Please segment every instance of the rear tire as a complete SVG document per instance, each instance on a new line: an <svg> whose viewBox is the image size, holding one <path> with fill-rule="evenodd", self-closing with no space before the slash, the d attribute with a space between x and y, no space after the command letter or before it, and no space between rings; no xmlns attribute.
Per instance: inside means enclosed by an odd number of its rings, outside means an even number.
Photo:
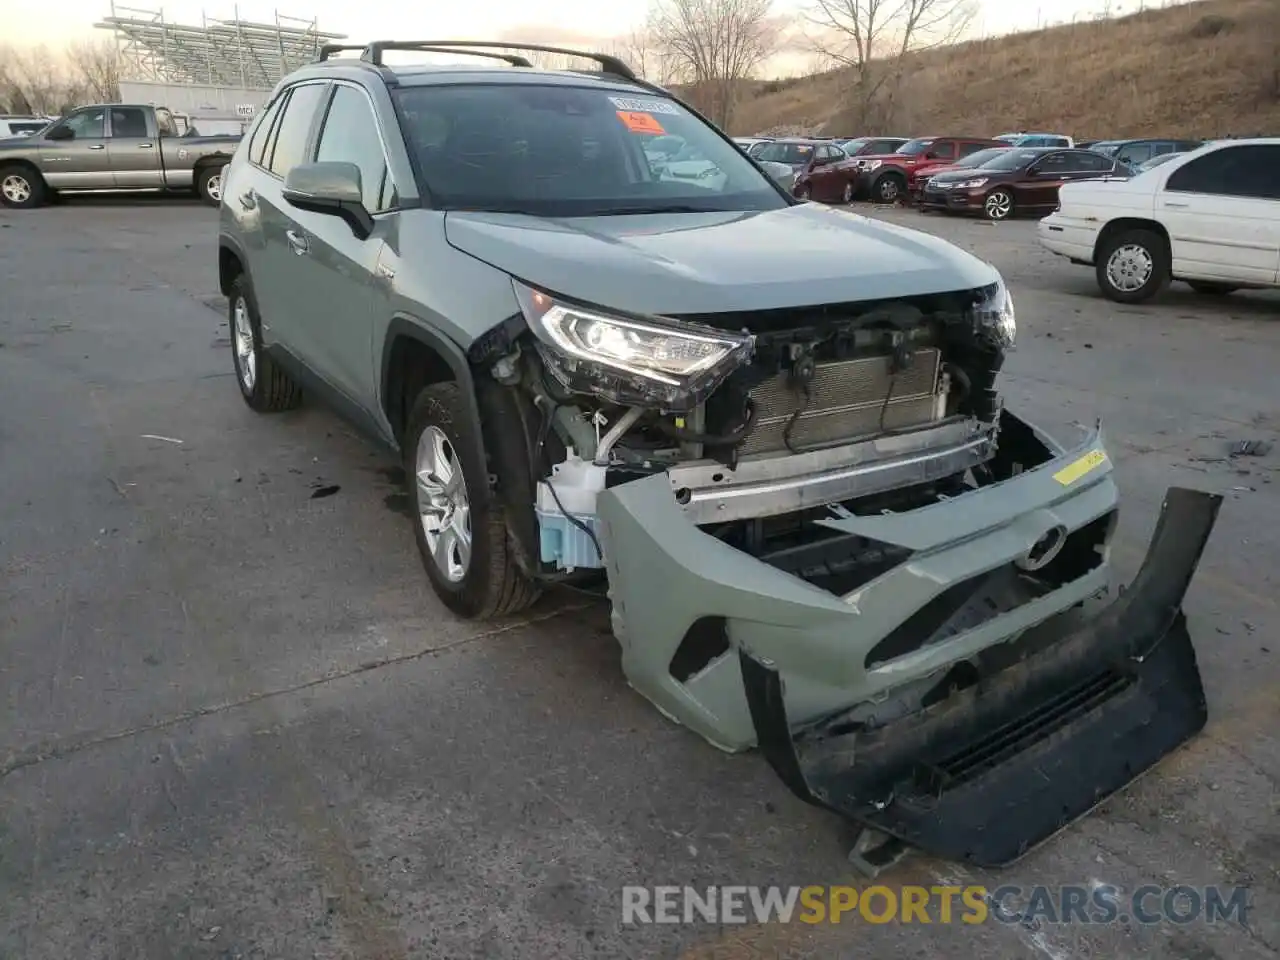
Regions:
<svg viewBox="0 0 1280 960"><path fill-rule="evenodd" d="M541 591L517 565L500 502L477 485L488 483L489 471L477 456L473 424L457 382L445 382L424 388L410 410L402 446L417 546L430 583L442 603L455 614L468 619L483 620L519 613L537 600Z"/></svg>
<svg viewBox="0 0 1280 960"><path fill-rule="evenodd" d="M217 208L221 202L221 192L222 176L225 170L225 165L202 167L195 172L195 187L197 195L205 204Z"/></svg>
<svg viewBox="0 0 1280 960"><path fill-rule="evenodd" d="M1169 284L1171 258L1167 242L1163 236L1153 231L1140 229L1115 232L1102 244L1095 259L1095 270L1098 283L1104 296L1118 303L1135 304L1150 299Z"/></svg>
<svg viewBox="0 0 1280 960"><path fill-rule="evenodd" d="M229 321L234 369L242 397L250 408L259 413L278 412L296 408L302 400L301 389L272 359L263 349L259 313L245 276L241 274L233 281L229 297Z"/></svg>
<svg viewBox="0 0 1280 960"><path fill-rule="evenodd" d="M44 203L47 195L47 187L41 175L29 167L21 164L0 166L0 204L6 207L17 209L28 209L40 206Z"/></svg>
<svg viewBox="0 0 1280 960"><path fill-rule="evenodd" d="M1237 286L1223 283L1204 281L1187 281L1188 286L1194 291L1199 294L1211 296L1227 296L1241 289Z"/></svg>

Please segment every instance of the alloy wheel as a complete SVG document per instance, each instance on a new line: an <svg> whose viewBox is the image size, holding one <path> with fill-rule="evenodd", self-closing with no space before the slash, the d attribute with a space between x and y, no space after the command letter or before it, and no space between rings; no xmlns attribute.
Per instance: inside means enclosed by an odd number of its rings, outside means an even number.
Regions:
<svg viewBox="0 0 1280 960"><path fill-rule="evenodd" d="M419 436L415 459L418 508L428 549L439 570L450 583L460 582L467 574L472 550L472 536L469 501L461 462L454 447L440 428L430 424Z"/></svg>
<svg viewBox="0 0 1280 960"><path fill-rule="evenodd" d="M248 307L242 295L236 300L233 311L234 325L233 337L237 361L237 370L242 386L247 394L252 394L256 382L257 364L257 356Z"/></svg>
<svg viewBox="0 0 1280 960"><path fill-rule="evenodd" d="M994 192L987 197L984 204L984 210L988 218L992 220L1002 220L1008 218L1012 212L1013 204L1012 197L1005 191L1001 190Z"/></svg>
<svg viewBox="0 0 1280 960"><path fill-rule="evenodd" d="M0 191L6 199L15 204L21 204L27 202L32 194L31 186L27 178L19 174L8 174L0 184Z"/></svg>
<svg viewBox="0 0 1280 960"><path fill-rule="evenodd" d="M210 199L216 202L220 202L221 196L221 191L222 173L220 172L210 177L206 182L206 191Z"/></svg>

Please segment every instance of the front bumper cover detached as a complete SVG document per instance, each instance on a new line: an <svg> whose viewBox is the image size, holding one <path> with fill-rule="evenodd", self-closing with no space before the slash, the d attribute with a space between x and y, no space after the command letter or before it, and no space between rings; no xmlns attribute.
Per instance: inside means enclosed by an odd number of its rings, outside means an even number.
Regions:
<svg viewBox="0 0 1280 960"><path fill-rule="evenodd" d="M1221 506L1221 496L1173 487L1168 491L1148 554L1133 584L1097 616L1057 643L926 710L876 727L845 730L830 720L796 731L788 721L782 678L772 663L739 646L738 658L757 743L771 765L797 796L910 846L941 857L996 867L1013 862L1137 777L1202 729L1207 719L1204 692L1181 604Z"/></svg>

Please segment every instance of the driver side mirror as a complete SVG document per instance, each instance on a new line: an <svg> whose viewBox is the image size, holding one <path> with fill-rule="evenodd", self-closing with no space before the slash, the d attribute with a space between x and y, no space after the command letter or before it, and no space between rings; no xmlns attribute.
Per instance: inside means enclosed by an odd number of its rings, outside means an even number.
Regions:
<svg viewBox="0 0 1280 960"><path fill-rule="evenodd" d="M65 125L59 125L50 130L46 135L46 139L57 141L72 140L75 136L74 130Z"/></svg>
<svg viewBox="0 0 1280 960"><path fill-rule="evenodd" d="M375 225L372 216L363 204L362 176L358 166L350 162L325 161L296 165L287 173L282 194L287 203L300 209L339 217L348 224L354 235L363 240L370 236Z"/></svg>

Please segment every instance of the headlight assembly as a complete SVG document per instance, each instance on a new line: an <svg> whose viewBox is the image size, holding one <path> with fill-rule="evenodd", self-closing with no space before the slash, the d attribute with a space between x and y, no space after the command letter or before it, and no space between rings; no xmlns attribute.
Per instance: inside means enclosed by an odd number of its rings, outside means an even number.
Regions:
<svg viewBox="0 0 1280 960"><path fill-rule="evenodd" d="M1006 351L1013 349L1016 337L1016 320L1012 295L1002 279L983 289L974 309L974 315L979 334L998 348Z"/></svg>
<svg viewBox="0 0 1280 960"><path fill-rule="evenodd" d="M596 394L618 404L653 407L663 412L681 412L693 409L732 371L749 360L754 350L753 336L654 317L642 319L615 315L601 310L560 301L514 280L515 292L528 325L537 338L538 351L551 374L569 391Z"/></svg>
<svg viewBox="0 0 1280 960"><path fill-rule="evenodd" d="M983 177L958 182L953 185L953 189L974 189L982 187L988 182L989 178Z"/></svg>

